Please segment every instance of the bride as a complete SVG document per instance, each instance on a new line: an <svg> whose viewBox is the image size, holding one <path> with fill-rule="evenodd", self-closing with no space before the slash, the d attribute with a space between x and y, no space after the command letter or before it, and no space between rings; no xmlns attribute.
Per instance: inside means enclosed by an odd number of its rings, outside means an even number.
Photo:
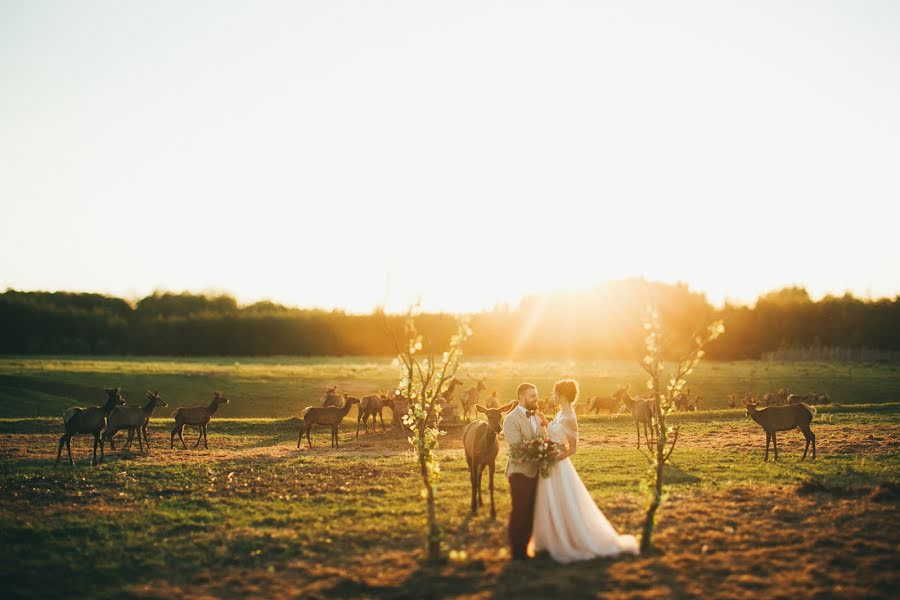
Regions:
<svg viewBox="0 0 900 600"><path fill-rule="evenodd" d="M569 562L625 553L638 554L637 540L631 535L619 535L598 508L577 473L569 458L577 451L578 427L573 407L578 395L577 383L573 380L564 380L556 383L554 389L554 401L561 406L559 413L547 426L547 434L550 440L565 445L565 449L558 457L547 478L539 479L535 503L533 532L527 552L533 557L536 552L547 551L556 562Z"/></svg>

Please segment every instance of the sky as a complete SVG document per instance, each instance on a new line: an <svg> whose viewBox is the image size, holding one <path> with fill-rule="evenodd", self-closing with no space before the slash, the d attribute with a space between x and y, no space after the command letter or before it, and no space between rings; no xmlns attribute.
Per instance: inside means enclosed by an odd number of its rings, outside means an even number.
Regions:
<svg viewBox="0 0 900 600"><path fill-rule="evenodd" d="M688 284L714 301L749 302L766 291L797 283L817 298L827 293L890 296L900 293L900 263L896 240L900 206L900 3L863 1L687 2L344 2L165 2L1 1L0 9L0 289L96 291L134 298L159 290L231 293L242 302L270 299L292 305L366 312L382 304L395 311L420 298L426 309L456 311L489 309L533 292L587 288L605 280L637 277Z"/></svg>

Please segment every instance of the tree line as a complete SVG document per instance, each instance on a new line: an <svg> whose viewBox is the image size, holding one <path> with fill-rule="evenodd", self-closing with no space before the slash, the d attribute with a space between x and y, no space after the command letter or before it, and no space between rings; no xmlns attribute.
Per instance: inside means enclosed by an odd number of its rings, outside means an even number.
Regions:
<svg viewBox="0 0 900 600"><path fill-rule="evenodd" d="M760 296L753 305L712 306L703 295L682 284L673 285L634 279L605 283L585 291L533 295L524 298L516 308L502 307L470 316L474 334L465 345L467 355L635 359L644 348L643 316L651 299L673 340L690 340L695 330L714 320L723 319L727 332L708 346L707 357L722 360L756 358L779 349L824 347L900 350L900 297L862 300L849 294L812 300L804 288L789 287ZM242 306L231 296L158 292L131 303L123 299L99 294L62 292L24 292L8 290L0 295L0 354L166 355L187 356L352 355L396 355L392 333L399 338L403 316L376 311L366 315L288 307L267 301ZM427 312L418 317L419 328L429 339L448 340L457 325L454 315ZM671 357L685 350L672 343L667 349Z"/></svg>

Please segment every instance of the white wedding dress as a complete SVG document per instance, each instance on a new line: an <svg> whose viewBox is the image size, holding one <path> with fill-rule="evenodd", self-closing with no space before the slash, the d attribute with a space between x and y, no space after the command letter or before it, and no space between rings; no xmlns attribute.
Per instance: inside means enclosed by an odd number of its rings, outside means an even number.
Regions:
<svg viewBox="0 0 900 600"><path fill-rule="evenodd" d="M533 556L536 552L547 551L555 561L564 563L626 553L638 554L638 545L634 536L618 534L596 505L568 457L552 466L548 478L539 478L537 486L533 533L528 547L529 555ZM552 441L562 444L577 441L578 431L577 420L573 410L561 410L547 428L548 436Z"/></svg>

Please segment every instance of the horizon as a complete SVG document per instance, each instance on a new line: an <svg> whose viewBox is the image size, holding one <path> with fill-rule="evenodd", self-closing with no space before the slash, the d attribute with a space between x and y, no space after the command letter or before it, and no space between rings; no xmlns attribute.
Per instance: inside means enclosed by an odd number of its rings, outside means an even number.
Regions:
<svg viewBox="0 0 900 600"><path fill-rule="evenodd" d="M799 284L815 298L849 292L859 297L891 297L900 292L900 263L892 260L900 194L900 5L887 3L652 3L650 12L637 5L471 2L447 4L336 2L226 6L211 2L122 4L9 1L0 6L0 179L0 288L94 290L122 297L144 297L154 290L223 291L246 303L267 299L288 305L366 313L380 306L397 313L420 298L428 311L474 312L516 302L527 295L635 277L669 283L686 282L715 305L750 302L765 292Z"/></svg>
<svg viewBox="0 0 900 600"><path fill-rule="evenodd" d="M716 310L721 310L727 305L734 307L744 306L751 308L757 304L760 298L773 293L791 289L799 289L807 292L811 302L816 303L828 298L840 298L850 295L854 298L866 302L890 301L900 297L900 293L891 295L875 296L871 295L861 296L849 290L838 293L828 293L818 296L814 295L803 285L789 285L765 291L749 302L726 301L721 303L713 302L703 290L697 289L685 282L662 282L636 277L604 281L582 288L547 290L527 294L508 303L499 302L490 307L468 311L433 310L422 304L421 311L425 313L464 314L480 314L506 310L518 310L522 302L528 297L586 294L603 286L636 281L644 281L649 284L660 284L674 286L684 285L692 293L703 295L709 305ZM143 298L158 294L186 294L210 297L225 296L233 298L240 309L257 303L270 302L290 310L336 312L340 312L350 315L369 315L383 309L386 314L397 315L404 314L412 305L393 310L380 306L376 306L369 310L349 310L340 306L328 307L292 304L271 298L243 299L227 290L173 290L157 289L145 294L127 296L95 290L73 290L23 289L7 287L5 292L30 293L53 293L98 294L103 296L122 299L134 306Z"/></svg>

